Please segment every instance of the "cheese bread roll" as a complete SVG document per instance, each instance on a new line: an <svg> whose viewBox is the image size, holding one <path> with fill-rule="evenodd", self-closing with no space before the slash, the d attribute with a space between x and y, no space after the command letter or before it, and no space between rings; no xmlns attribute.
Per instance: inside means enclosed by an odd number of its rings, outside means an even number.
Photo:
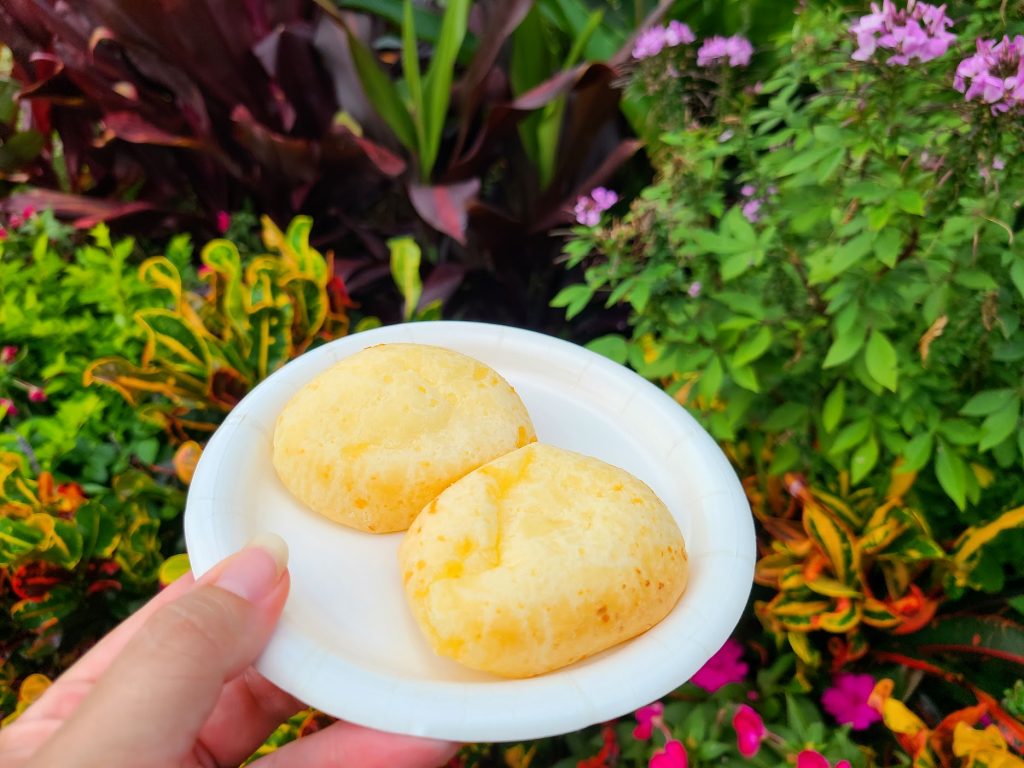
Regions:
<svg viewBox="0 0 1024 768"><path fill-rule="evenodd" d="M469 667L507 677L529 677L563 667L647 631L670 612L685 588L688 570L683 536L667 508L645 484L625 471L594 459L547 445L533 444L490 462L449 487L419 515L402 542L399 556L407 596L414 616L434 650Z"/></svg>
<svg viewBox="0 0 1024 768"><path fill-rule="evenodd" d="M386 344L368 348L337 363L302 388L287 404L277 420L274 436L273 463L282 482L298 499L328 518L363 531L381 533L405 530L428 502L459 478L493 459L535 441L535 431L526 408L511 386L491 368L465 355L439 347L411 344Z"/></svg>

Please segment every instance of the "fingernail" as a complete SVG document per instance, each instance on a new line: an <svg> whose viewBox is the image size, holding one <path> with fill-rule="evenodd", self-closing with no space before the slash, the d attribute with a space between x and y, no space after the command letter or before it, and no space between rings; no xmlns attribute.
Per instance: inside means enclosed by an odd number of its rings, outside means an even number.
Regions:
<svg viewBox="0 0 1024 768"><path fill-rule="evenodd" d="M271 533L262 533L250 540L246 547L228 560L213 584L254 603L259 602L269 594L277 584L287 565L288 557L287 543L280 537Z"/></svg>

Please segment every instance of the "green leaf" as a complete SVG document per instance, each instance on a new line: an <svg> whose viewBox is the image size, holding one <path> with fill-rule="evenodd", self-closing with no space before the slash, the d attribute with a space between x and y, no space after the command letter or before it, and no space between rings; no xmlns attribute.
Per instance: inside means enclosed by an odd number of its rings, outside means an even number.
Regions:
<svg viewBox="0 0 1024 768"><path fill-rule="evenodd" d="M868 475L877 463L879 455L879 445L876 436L872 435L856 449L851 457L850 467L852 484L857 484Z"/></svg>
<svg viewBox="0 0 1024 768"><path fill-rule="evenodd" d="M1010 278L1016 288L1022 297L1024 297L1024 259L1018 258L1013 263L1009 271Z"/></svg>
<svg viewBox="0 0 1024 768"><path fill-rule="evenodd" d="M960 414L967 416L986 416L1004 408L1014 399L1015 393L1013 389L1005 388L1003 389L988 390L975 394L960 410Z"/></svg>
<svg viewBox="0 0 1024 768"><path fill-rule="evenodd" d="M936 454L935 465L935 471L936 477L943 489L962 512L966 505L967 468L962 460L948 444L940 440Z"/></svg>
<svg viewBox="0 0 1024 768"><path fill-rule="evenodd" d="M441 26L440 34L424 82L426 144L421 162L424 178L428 178L436 160L447 115L457 57L466 35L470 0L448 0Z"/></svg>
<svg viewBox="0 0 1024 768"><path fill-rule="evenodd" d="M874 243L874 248L875 254L879 261L889 268L894 268L901 249L901 233L896 228L890 228L880 232Z"/></svg>
<svg viewBox="0 0 1024 768"><path fill-rule="evenodd" d="M795 402L787 402L774 409L761 425L763 430L770 432L780 432L794 427L806 418L809 410L808 406Z"/></svg>
<svg viewBox="0 0 1024 768"><path fill-rule="evenodd" d="M390 261L393 280L405 299L403 311L403 317L405 321L411 320L417 308L422 291L422 285L420 274L421 251L417 243L411 237L400 237L388 241L391 257Z"/></svg>
<svg viewBox="0 0 1024 768"><path fill-rule="evenodd" d="M736 367L744 366L755 361L769 350L772 340L772 332L767 326L761 326L751 337L738 346L732 358L732 365Z"/></svg>
<svg viewBox="0 0 1024 768"><path fill-rule="evenodd" d="M979 438L979 431L977 427L961 419L945 419L939 425L939 432L948 440L952 443L958 445L973 445L977 443Z"/></svg>
<svg viewBox="0 0 1024 768"><path fill-rule="evenodd" d="M622 336L612 334L600 337L593 340L586 344L586 348L612 360L617 363L621 364L625 364L628 354L628 345L626 341Z"/></svg>
<svg viewBox="0 0 1024 768"><path fill-rule="evenodd" d="M915 190L909 189L902 189L895 192L893 196L893 200L900 209L909 214L923 216L925 212L924 200L920 193Z"/></svg>
<svg viewBox="0 0 1024 768"><path fill-rule="evenodd" d="M839 432L829 449L829 453L834 454L840 454L865 440L868 436L871 430L871 419L863 418L848 425Z"/></svg>
<svg viewBox="0 0 1024 768"><path fill-rule="evenodd" d="M566 307L566 318L571 319L580 313L587 305L593 297L593 289L587 284L575 284L564 287L552 300L551 306L557 308Z"/></svg>
<svg viewBox="0 0 1024 768"><path fill-rule="evenodd" d="M847 333L837 333L835 339L830 347L822 364L822 368L831 368L845 363L854 357L864 344L866 333L866 327L857 324Z"/></svg>
<svg viewBox="0 0 1024 768"><path fill-rule="evenodd" d="M414 12L412 0L404 0L403 5L402 36L402 59L403 73L412 105L412 118L416 132L418 153L422 161L424 157L427 142L426 131L426 108L421 77ZM424 176L429 175L429 170L424 169Z"/></svg>
<svg viewBox="0 0 1024 768"><path fill-rule="evenodd" d="M379 66L373 54L358 37L347 29L348 37L352 59L364 91L369 100L382 119L387 123L398 139L409 151L418 155L416 132L412 119L391 79Z"/></svg>
<svg viewBox="0 0 1024 768"><path fill-rule="evenodd" d="M1020 417L1021 401L1019 397L1014 397L999 410L992 413L985 419L981 426L981 436L978 446L979 451L986 451L1001 443L1017 430Z"/></svg>
<svg viewBox="0 0 1024 768"><path fill-rule="evenodd" d="M733 381L739 386L751 392L757 393L761 391L756 373L753 368L749 366L731 367L731 373Z"/></svg>
<svg viewBox="0 0 1024 768"><path fill-rule="evenodd" d="M868 372L874 380L891 391L896 391L898 380L897 367L898 363L896 351L884 333L876 330L870 335L865 352L865 361Z"/></svg>
<svg viewBox="0 0 1024 768"><path fill-rule="evenodd" d="M844 381L840 381L833 389L824 402L822 413L822 423L825 431L830 433L834 431L842 419L845 408L846 394L846 385Z"/></svg>
<svg viewBox="0 0 1024 768"><path fill-rule="evenodd" d="M998 282L989 274L983 270L979 269L965 269L957 272L954 276L954 283L975 291L988 291L997 290L999 286Z"/></svg>
<svg viewBox="0 0 1024 768"><path fill-rule="evenodd" d="M709 403L717 394L722 384L724 376L724 370L719 357L715 354L705 368L698 382L697 388L699 393Z"/></svg>

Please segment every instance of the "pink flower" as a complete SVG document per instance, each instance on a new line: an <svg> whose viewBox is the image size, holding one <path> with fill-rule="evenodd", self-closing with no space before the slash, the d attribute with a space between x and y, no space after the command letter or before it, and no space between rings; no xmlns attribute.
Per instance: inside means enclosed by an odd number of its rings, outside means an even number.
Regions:
<svg viewBox="0 0 1024 768"><path fill-rule="evenodd" d="M830 768L830 763L826 758L815 750L805 749L798 754L796 762L796 768ZM844 760L837 762L835 768L850 768L850 763Z"/></svg>
<svg viewBox="0 0 1024 768"><path fill-rule="evenodd" d="M633 738L643 741L651 738L655 725L659 722L664 710L663 705L659 702L655 702L636 711L635 715L637 723L633 731Z"/></svg>
<svg viewBox="0 0 1024 768"><path fill-rule="evenodd" d="M21 217L16 214L12 214L9 218L9 225L14 229L19 229L22 225L24 223Z"/></svg>
<svg viewBox="0 0 1024 768"><path fill-rule="evenodd" d="M946 14L946 5L936 6L914 0L908 0L906 9L898 9L891 0L883 0L881 9L876 2L871 5L871 13L861 17L850 26L850 32L856 36L858 47L851 57L856 61L865 61L871 59L877 49L894 51L887 60L886 64L906 66L914 59L924 62L943 56L956 38L947 28L954 24Z"/></svg>
<svg viewBox="0 0 1024 768"><path fill-rule="evenodd" d="M701 294L702 288L702 284L698 281L694 281L687 290L687 294L692 298L697 298ZM700 671L697 673L700 674Z"/></svg>
<svg viewBox="0 0 1024 768"><path fill-rule="evenodd" d="M979 98L990 106L992 114L1004 113L1024 102L1024 36L1018 35L1011 41L1006 35L1000 42L979 39L976 43L976 53L959 63L954 78L954 87L965 95L965 99L969 101Z"/></svg>
<svg viewBox="0 0 1024 768"><path fill-rule="evenodd" d="M36 213L35 207L31 205L28 205L23 209L22 216L25 220L31 219Z"/></svg>
<svg viewBox="0 0 1024 768"><path fill-rule="evenodd" d="M760 216L759 212L763 204L763 201L759 199L751 199L744 203L741 209L742 214L749 222L754 223L758 222L760 220Z"/></svg>
<svg viewBox="0 0 1024 768"><path fill-rule="evenodd" d="M7 398L0 398L0 418L7 415L14 416L18 415L18 411L11 400Z"/></svg>
<svg viewBox="0 0 1024 768"><path fill-rule="evenodd" d="M743 647L737 640L730 638L723 646L691 679L694 684L709 692L713 692L725 685L742 681L748 672L748 665L742 661Z"/></svg>
<svg viewBox="0 0 1024 768"><path fill-rule="evenodd" d="M0 226L0 241L5 240L6 240L8 236L8 232L7 229L2 226Z"/></svg>
<svg viewBox="0 0 1024 768"><path fill-rule="evenodd" d="M826 690L822 697L822 706L841 724L850 724L853 730L863 730L881 719L881 715L867 703L876 681L869 674L859 675L844 673L835 678L833 687Z"/></svg>
<svg viewBox="0 0 1024 768"><path fill-rule="evenodd" d="M594 227L600 223L601 213L609 209L618 202L618 195L614 191L601 187L596 187L589 195L579 197L573 211L577 222L585 226Z"/></svg>
<svg viewBox="0 0 1024 768"><path fill-rule="evenodd" d="M698 51L697 58L698 66L707 67L727 61L729 66L735 67L748 65L753 52L751 42L738 34L730 37L714 36L705 40Z"/></svg>
<svg viewBox="0 0 1024 768"><path fill-rule="evenodd" d="M690 29L686 24L673 20L666 26L656 26L643 31L636 39L632 53L633 59L642 60L656 56L668 47L673 47L694 42L695 37Z"/></svg>
<svg viewBox="0 0 1024 768"><path fill-rule="evenodd" d="M35 403L45 402L48 398L44 390L37 386L33 385L28 387L27 396L29 401Z"/></svg>
<svg viewBox="0 0 1024 768"><path fill-rule="evenodd" d="M688 759L686 750L682 743L676 740L669 740L661 751L656 752L649 761L649 768L687 768Z"/></svg>
<svg viewBox="0 0 1024 768"><path fill-rule="evenodd" d="M671 20L667 26L665 33L666 46L673 47L680 45L693 43L696 39L694 34L687 25L676 20Z"/></svg>
<svg viewBox="0 0 1024 768"><path fill-rule="evenodd" d="M219 233L224 235L228 230L231 223L231 216L225 211L218 211L216 215L216 226Z"/></svg>
<svg viewBox="0 0 1024 768"><path fill-rule="evenodd" d="M742 186L740 192L743 197L751 197L757 193L757 187L749 183Z"/></svg>
<svg viewBox="0 0 1024 768"><path fill-rule="evenodd" d="M755 756L759 751L761 743L767 733L763 720L757 712L747 705L740 705L734 715L732 723L737 735L737 747L741 755L748 758Z"/></svg>
<svg viewBox="0 0 1024 768"><path fill-rule="evenodd" d="M18 347L13 345L5 345L0 350L0 363L5 364L10 364L16 358L18 351Z"/></svg>

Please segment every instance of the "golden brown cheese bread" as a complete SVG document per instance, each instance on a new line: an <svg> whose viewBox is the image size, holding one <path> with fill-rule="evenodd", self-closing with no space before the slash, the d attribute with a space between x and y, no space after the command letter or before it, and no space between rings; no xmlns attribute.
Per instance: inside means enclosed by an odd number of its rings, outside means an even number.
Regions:
<svg viewBox="0 0 1024 768"><path fill-rule="evenodd" d="M683 536L667 508L645 484L625 471L594 459L547 445L533 444L497 459L466 476L448 488L418 516L402 542L399 557L407 596L414 616L434 650L469 667L508 677L528 677L560 668L643 633L670 613L685 588L688 570Z"/></svg>
<svg viewBox="0 0 1024 768"><path fill-rule="evenodd" d="M308 383L289 401L278 417L274 434L273 462L280 479L290 492L316 512L359 530L378 533L405 530L427 503L460 477L493 459L535 441L536 435L526 407L511 386L491 368L462 354L438 347L412 344L386 344L368 348L341 361Z"/></svg>

